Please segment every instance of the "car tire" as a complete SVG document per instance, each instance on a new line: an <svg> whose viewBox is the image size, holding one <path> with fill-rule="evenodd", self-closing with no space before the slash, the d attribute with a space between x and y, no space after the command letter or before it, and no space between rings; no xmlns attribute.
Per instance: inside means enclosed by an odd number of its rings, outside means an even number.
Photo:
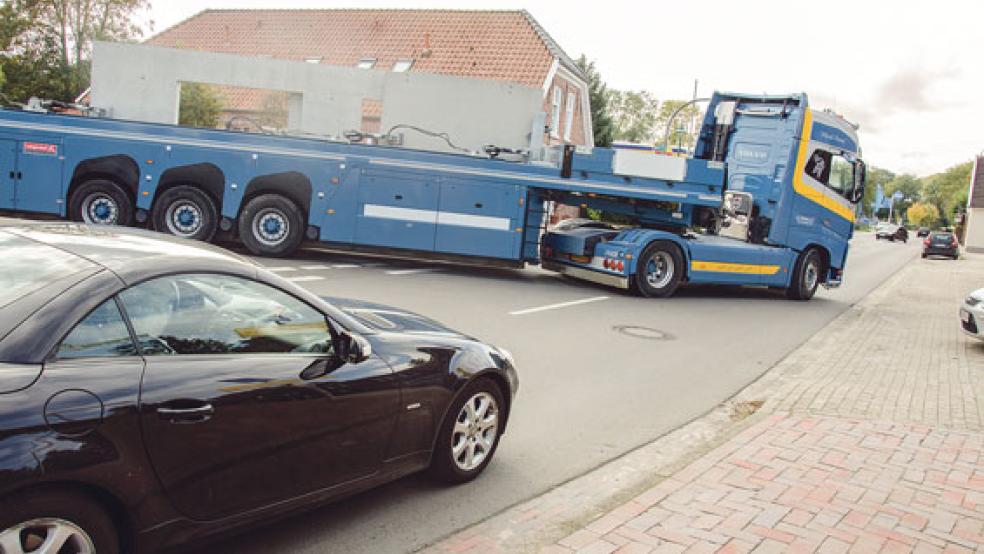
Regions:
<svg viewBox="0 0 984 554"><path fill-rule="evenodd" d="M654 241L644 249L637 262L635 274L632 278L631 283L632 290L641 296L653 298L663 298L671 296L677 289L681 283L684 271L683 257L678 247L669 241Z"/></svg>
<svg viewBox="0 0 984 554"><path fill-rule="evenodd" d="M0 500L0 545L8 540L21 547L22 552L49 551L42 548L46 540L56 539L55 531L67 536L63 549L51 548L51 552L95 552L99 554L118 554L120 550L119 538L111 518L99 504L82 494L53 490L36 490L13 495Z"/></svg>
<svg viewBox="0 0 984 554"><path fill-rule="evenodd" d="M921 256L923 259L927 258L928 255L926 253L922 253L924 254L921 254Z"/></svg>
<svg viewBox="0 0 984 554"><path fill-rule="evenodd" d="M823 263L819 252L815 249L810 249L800 255L796 262L789 286L786 290L786 297L792 300L803 301L810 300L814 295L819 284L823 267Z"/></svg>
<svg viewBox="0 0 984 554"><path fill-rule="evenodd" d="M134 207L130 197L120 185L107 179L94 179L81 183L73 192L69 200L68 215L69 219L95 225L118 225L124 226L132 224L134 213Z"/></svg>
<svg viewBox="0 0 984 554"><path fill-rule="evenodd" d="M187 185L179 185L166 190L156 201L152 216L153 226L156 231L194 240L208 241L212 239L218 227L218 211L210 196L200 189Z"/></svg>
<svg viewBox="0 0 984 554"><path fill-rule="evenodd" d="M305 231L305 217L301 209L291 200L276 194L264 194L251 199L240 213L238 230L241 240L251 253L259 256L282 257L288 256L294 252L302 242Z"/></svg>
<svg viewBox="0 0 984 554"><path fill-rule="evenodd" d="M433 479L450 484L459 484L475 479L491 462L499 443L505 412L503 393L495 382L487 378L477 378L466 385L449 408L442 424L433 450L431 463L428 472ZM490 421L490 415L494 416L494 420ZM481 456L477 461L475 455Z"/></svg>

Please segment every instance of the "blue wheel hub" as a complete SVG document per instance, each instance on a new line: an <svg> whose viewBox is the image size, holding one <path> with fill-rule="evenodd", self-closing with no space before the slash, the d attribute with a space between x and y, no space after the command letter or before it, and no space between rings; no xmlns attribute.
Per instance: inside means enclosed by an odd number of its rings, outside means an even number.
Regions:
<svg viewBox="0 0 984 554"><path fill-rule="evenodd" d="M97 203L94 207L94 214L95 218L101 221L105 221L111 216L112 210L108 202L102 201Z"/></svg>
<svg viewBox="0 0 984 554"><path fill-rule="evenodd" d="M186 226L190 226L195 223L196 215L192 210L188 209L182 209L178 215L178 221L181 225Z"/></svg>
<svg viewBox="0 0 984 554"><path fill-rule="evenodd" d="M275 219L271 218L264 221L264 231L270 235L274 235L278 234L281 228L281 223Z"/></svg>

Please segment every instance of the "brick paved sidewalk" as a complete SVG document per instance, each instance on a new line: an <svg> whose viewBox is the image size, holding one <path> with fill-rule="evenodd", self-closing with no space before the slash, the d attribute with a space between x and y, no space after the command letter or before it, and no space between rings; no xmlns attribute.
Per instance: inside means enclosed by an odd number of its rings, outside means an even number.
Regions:
<svg viewBox="0 0 984 554"><path fill-rule="evenodd" d="M976 255L955 262L916 260L856 306L851 308L760 379L713 413L595 472L451 537L428 549L433 552L542 552L547 553L682 552L984 552L984 346L963 337L957 326L956 308L968 291L984 286L984 256ZM633 499L612 504L597 517L583 518L573 504L592 501L592 488L622 486L637 488ZM647 465L660 483L640 489L632 476ZM684 462L675 466L658 452L673 449ZM742 423L728 423L728 416L743 416L759 410ZM691 454L679 450L680 443L690 443ZM713 424L727 422L716 435Z"/></svg>

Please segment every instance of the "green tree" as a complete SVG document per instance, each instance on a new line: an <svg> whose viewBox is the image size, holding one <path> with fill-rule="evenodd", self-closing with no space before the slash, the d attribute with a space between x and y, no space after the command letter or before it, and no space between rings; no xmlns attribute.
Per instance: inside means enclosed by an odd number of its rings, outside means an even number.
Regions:
<svg viewBox="0 0 984 554"><path fill-rule="evenodd" d="M134 21L135 14L149 7L149 0L0 0L0 46L4 47L0 57L0 63L7 78L3 91L14 100L24 101L32 95L67 101L72 101L89 86L90 78L92 41L97 40L129 40L141 36L142 31Z"/></svg>
<svg viewBox="0 0 984 554"><path fill-rule="evenodd" d="M656 138L659 110L659 102L649 91L621 91L610 88L608 98L614 126L614 139L637 143L654 143Z"/></svg>
<svg viewBox="0 0 984 554"><path fill-rule="evenodd" d="M220 97L213 87L199 83L181 83L181 91L179 107L179 125L213 128L217 127L222 106L222 102Z"/></svg>
<svg viewBox="0 0 984 554"><path fill-rule="evenodd" d="M679 100L667 100L662 103L657 117L658 143L668 148L679 146L693 148L696 144L697 131L702 122L700 108L694 104L687 105L687 101ZM668 126L670 126L668 136L667 134Z"/></svg>
<svg viewBox="0 0 984 554"><path fill-rule="evenodd" d="M909 174L902 174L894 177L885 187L885 195L890 198L898 192L902 193L902 198L897 200L893 200L893 212L896 217L906 212L909 206L921 200L922 187L922 183L915 175Z"/></svg>
<svg viewBox="0 0 984 554"><path fill-rule="evenodd" d="M609 109L607 88L595 66L594 61L588 61L587 57L582 54L575 64L584 72L588 79L590 108L593 128L594 142L596 146L606 147L611 145L614 133L613 125Z"/></svg>
<svg viewBox="0 0 984 554"><path fill-rule="evenodd" d="M949 168L942 172L923 178L923 196L925 200L936 206L942 217L944 225L949 224L954 214L958 211L962 211L966 205L973 162L969 161Z"/></svg>
<svg viewBox="0 0 984 554"><path fill-rule="evenodd" d="M916 202L906 212L907 219L911 224L930 227L935 225L939 219L940 213L936 206L927 202Z"/></svg>

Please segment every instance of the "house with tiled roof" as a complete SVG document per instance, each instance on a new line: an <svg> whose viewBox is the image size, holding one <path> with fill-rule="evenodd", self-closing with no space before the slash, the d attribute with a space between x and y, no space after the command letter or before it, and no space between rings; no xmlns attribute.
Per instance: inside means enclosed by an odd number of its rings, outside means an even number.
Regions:
<svg viewBox="0 0 984 554"><path fill-rule="evenodd" d="M419 72L506 82L541 89L548 127L544 139L547 144L571 143L581 145L592 145L587 79L574 62L527 11L386 9L283 9L263 10L209 9L201 12L152 37L146 43L156 46L271 58L359 68L369 71ZM363 130L375 132L385 106L367 100L363 105ZM241 112L259 108L259 95L227 90L226 96L237 100L235 109Z"/></svg>

